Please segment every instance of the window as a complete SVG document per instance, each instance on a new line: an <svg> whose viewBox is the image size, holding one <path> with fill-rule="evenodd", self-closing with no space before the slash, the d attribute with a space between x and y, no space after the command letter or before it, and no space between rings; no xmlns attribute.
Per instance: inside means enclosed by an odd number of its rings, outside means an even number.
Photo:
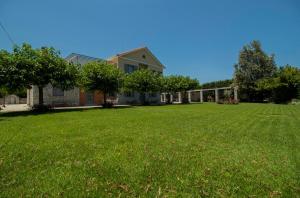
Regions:
<svg viewBox="0 0 300 198"><path fill-rule="evenodd" d="M59 88L53 87L53 96L64 96L64 91Z"/></svg>
<svg viewBox="0 0 300 198"><path fill-rule="evenodd" d="M123 94L127 97L134 97L134 92L126 92Z"/></svg>
<svg viewBox="0 0 300 198"><path fill-rule="evenodd" d="M127 64L125 64L124 67L125 73L131 73L135 71L136 70L136 66Z"/></svg>

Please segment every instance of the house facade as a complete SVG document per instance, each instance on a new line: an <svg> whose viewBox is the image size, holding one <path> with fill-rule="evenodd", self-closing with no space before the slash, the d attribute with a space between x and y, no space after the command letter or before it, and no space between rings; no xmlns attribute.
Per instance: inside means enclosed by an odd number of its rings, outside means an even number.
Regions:
<svg viewBox="0 0 300 198"><path fill-rule="evenodd" d="M44 104L54 106L86 106L101 105L103 102L103 95L101 91L87 91L83 89L76 87L73 89L64 91L58 88L53 87L49 85L44 88L43 92L44 98ZM104 61L106 61L114 65L125 73L131 73L138 69L145 68L163 74L164 66L152 53L147 47L143 47L132 50L118 54L112 57ZM116 104L139 104L141 101L139 93L133 92L126 92L114 95L108 96L108 100L110 100ZM92 57L74 53L73 53L66 57L66 60L71 62L77 64L83 65L89 62L105 59L101 59ZM32 86L32 88L27 91L27 104L31 106L38 104L38 86ZM147 100L151 103L160 103L160 94L150 93L146 94Z"/></svg>

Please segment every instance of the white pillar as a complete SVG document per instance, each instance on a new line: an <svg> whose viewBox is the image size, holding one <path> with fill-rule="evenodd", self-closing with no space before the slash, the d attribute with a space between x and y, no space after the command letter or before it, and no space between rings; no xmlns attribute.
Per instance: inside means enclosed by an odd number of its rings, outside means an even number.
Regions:
<svg viewBox="0 0 300 198"><path fill-rule="evenodd" d="M168 93L164 93L163 98L164 102L166 102L166 94Z"/></svg>
<svg viewBox="0 0 300 198"><path fill-rule="evenodd" d="M181 92L178 92L178 102L181 103L182 103Z"/></svg>
<svg viewBox="0 0 300 198"><path fill-rule="evenodd" d="M192 102L191 97L191 91L188 91L188 102L191 103Z"/></svg>
<svg viewBox="0 0 300 198"><path fill-rule="evenodd" d="M170 94L170 103L173 103L173 96L174 95Z"/></svg>
<svg viewBox="0 0 300 198"><path fill-rule="evenodd" d="M203 91L201 89L200 94L200 102L203 103Z"/></svg>
<svg viewBox="0 0 300 198"><path fill-rule="evenodd" d="M237 87L234 87L234 100L237 101L238 99L238 92Z"/></svg>
<svg viewBox="0 0 300 198"><path fill-rule="evenodd" d="M217 103L219 99L218 93L218 89L215 89L215 102Z"/></svg>

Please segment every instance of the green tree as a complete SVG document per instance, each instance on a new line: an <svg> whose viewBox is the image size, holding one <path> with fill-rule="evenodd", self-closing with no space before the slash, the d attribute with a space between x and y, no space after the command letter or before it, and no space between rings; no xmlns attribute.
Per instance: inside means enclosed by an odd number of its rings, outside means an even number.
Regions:
<svg viewBox="0 0 300 198"><path fill-rule="evenodd" d="M29 88L34 85L38 86L39 94L39 106L43 106L43 89L46 85L50 84L53 86L58 87L64 90L70 89L74 87L78 79L78 67L72 64L61 58L59 52L53 48L43 47L39 49L34 49L28 44L24 44L20 47L14 47L12 55L14 64L14 68L11 75L9 75L12 80L9 87L14 88L19 88L19 89L24 87Z"/></svg>
<svg viewBox="0 0 300 198"><path fill-rule="evenodd" d="M263 94L258 91L256 86L257 81L265 78L272 77L276 71L276 65L274 59L274 55L269 56L262 50L261 45L259 41L254 41L249 44L243 47L239 54L239 59L238 64L235 65L235 69L234 78L235 84L239 86L241 100L254 101L261 101L263 98Z"/></svg>
<svg viewBox="0 0 300 198"><path fill-rule="evenodd" d="M300 83L300 69L289 65L286 65L286 66L279 68L279 70L274 80L277 83L274 83L273 95L275 103L285 103L289 101L294 98L297 98L297 91L298 86Z"/></svg>
<svg viewBox="0 0 300 198"><path fill-rule="evenodd" d="M300 101L300 82L297 86L297 99L299 99Z"/></svg>
<svg viewBox="0 0 300 198"><path fill-rule="evenodd" d="M3 100L3 106L5 106L5 96L12 92L12 91L9 86L11 79L10 80L10 75L11 71L14 66L11 54L5 50L0 50L0 99L2 96Z"/></svg>
<svg viewBox="0 0 300 198"><path fill-rule="evenodd" d="M188 102L187 91L190 90L200 87L199 82L197 79L193 79L187 76L176 75L172 75L170 76L164 77L163 81L163 85L162 87L164 92L171 93L177 92L181 92L183 97L182 96L183 101L182 99L183 104Z"/></svg>
<svg viewBox="0 0 300 198"><path fill-rule="evenodd" d="M82 86L89 90L99 90L103 92L104 102L104 107L111 104L107 104L107 94L112 93L118 92L123 79L123 74L116 66L108 64L107 62L103 61L94 61L96 62L91 62L84 65L82 69Z"/></svg>
<svg viewBox="0 0 300 198"><path fill-rule="evenodd" d="M135 91L139 92L141 99L142 104L147 104L148 102L146 97L146 93L155 93L160 91L161 89L161 75L158 73L151 71L147 69L139 69L141 70L137 70L132 73L125 76L124 86L124 90L127 91Z"/></svg>
<svg viewBox="0 0 300 198"><path fill-rule="evenodd" d="M228 79L224 80L214 81L210 82L204 83L200 86L204 89L214 88L223 87L228 87L232 85L233 83L233 79Z"/></svg>
<svg viewBox="0 0 300 198"><path fill-rule="evenodd" d="M257 81L256 85L258 90L266 92L266 91L271 93L273 101L277 103L285 103L289 101L294 98L297 98L298 87L300 84L300 70L299 68L288 65L287 65L283 67L280 67L274 76L275 77L260 79L262 80Z"/></svg>

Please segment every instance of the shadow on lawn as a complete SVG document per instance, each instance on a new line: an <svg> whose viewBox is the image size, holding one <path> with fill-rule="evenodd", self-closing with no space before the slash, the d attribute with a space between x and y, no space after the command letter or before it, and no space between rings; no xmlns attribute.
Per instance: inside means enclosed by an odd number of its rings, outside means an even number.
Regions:
<svg viewBox="0 0 300 198"><path fill-rule="evenodd" d="M69 112L84 112L94 110L96 109L101 110L112 109L110 110L116 109L120 109L131 108L134 106L121 106L109 108L103 108L100 106L98 107L76 108L58 109L53 109L43 112L39 112L32 110L28 111L10 112L0 112L0 121L4 121L3 117L4 118L12 117L27 116L33 116L38 115L53 114Z"/></svg>

